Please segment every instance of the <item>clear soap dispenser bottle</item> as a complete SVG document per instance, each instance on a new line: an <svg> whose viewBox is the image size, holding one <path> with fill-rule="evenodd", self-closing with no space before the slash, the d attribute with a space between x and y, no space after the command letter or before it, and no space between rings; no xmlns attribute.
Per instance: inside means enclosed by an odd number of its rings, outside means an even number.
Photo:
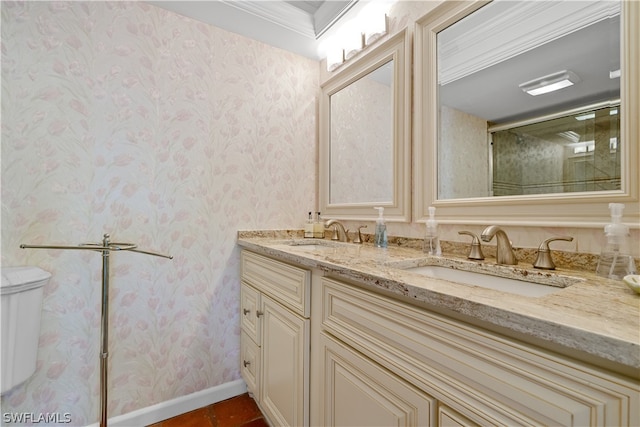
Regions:
<svg viewBox="0 0 640 427"><path fill-rule="evenodd" d="M304 238L313 238L314 236L314 224L312 218L312 214L311 210L308 214L308 219L304 227Z"/></svg>
<svg viewBox="0 0 640 427"><path fill-rule="evenodd" d="M387 248L388 244L386 225L383 217L384 207L375 207L378 211L378 217L376 221L376 226L375 230L374 243L375 246L381 248Z"/></svg>
<svg viewBox="0 0 640 427"><path fill-rule="evenodd" d="M430 255L441 256L442 254L438 233L438 224L435 218L435 207L428 207L429 214L429 218L426 223L426 234L424 242L423 250Z"/></svg>
<svg viewBox="0 0 640 427"><path fill-rule="evenodd" d="M313 224L313 237L316 238L320 238L320 239L324 238L324 225L321 219L321 212L316 212L316 219L314 223Z"/></svg>
<svg viewBox="0 0 640 427"><path fill-rule="evenodd" d="M614 203L610 203L609 207L611 214L611 223L606 225L604 229L605 233L605 245L603 246L596 270L597 275L613 279L621 279L626 275L636 273L635 262L629 251L629 227L621 223L622 213L625 204Z"/></svg>

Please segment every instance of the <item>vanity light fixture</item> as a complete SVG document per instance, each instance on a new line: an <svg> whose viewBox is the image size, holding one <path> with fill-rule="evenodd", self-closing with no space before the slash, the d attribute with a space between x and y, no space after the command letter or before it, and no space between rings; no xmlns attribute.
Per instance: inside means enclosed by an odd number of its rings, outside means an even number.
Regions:
<svg viewBox="0 0 640 427"><path fill-rule="evenodd" d="M563 88L571 86L579 82L580 78L576 74L571 71L564 70L520 84L519 87L525 92L533 96L539 95L559 90Z"/></svg>
<svg viewBox="0 0 640 427"><path fill-rule="evenodd" d="M609 147L611 151L612 152L616 151L618 146L618 141L617 137L611 137L610 140Z"/></svg>
<svg viewBox="0 0 640 427"><path fill-rule="evenodd" d="M327 64L327 70L332 71L339 67L344 61L344 50L341 48L333 48L327 52L327 59L326 57Z"/></svg>
<svg viewBox="0 0 640 427"><path fill-rule="evenodd" d="M595 118L595 112L592 112L584 114L575 117L576 120L581 121L582 121ZM613 109L609 111L609 115L611 116L619 114L617 109Z"/></svg>
<svg viewBox="0 0 640 427"><path fill-rule="evenodd" d="M342 37L344 44L344 57L345 61L350 59L359 53L363 49L364 45L364 33L358 29L354 28L352 23L351 30L347 29Z"/></svg>
<svg viewBox="0 0 640 427"><path fill-rule="evenodd" d="M593 141L579 142L581 143L571 144L573 148L573 153L576 154L584 154L592 152L595 150L595 141L591 140Z"/></svg>
<svg viewBox="0 0 640 427"><path fill-rule="evenodd" d="M365 22L364 35L364 45L369 46L386 34L387 34L388 30L388 18L386 13L377 13L367 12L370 13L364 21Z"/></svg>
<svg viewBox="0 0 640 427"><path fill-rule="evenodd" d="M376 43L388 33L389 22L387 12L397 0L369 0L356 16L349 20L344 20L331 36L326 37L319 48L320 52L326 54L326 66L328 71L332 72L352 58L357 56L364 49Z"/></svg>
<svg viewBox="0 0 640 427"><path fill-rule="evenodd" d="M580 134L574 131L566 131L562 132L557 134L557 135L571 142L571 143L575 143L579 142L580 138Z"/></svg>
<svg viewBox="0 0 640 427"><path fill-rule="evenodd" d="M595 118L595 112L591 112L578 116L576 116L575 119L579 121L582 121Z"/></svg>

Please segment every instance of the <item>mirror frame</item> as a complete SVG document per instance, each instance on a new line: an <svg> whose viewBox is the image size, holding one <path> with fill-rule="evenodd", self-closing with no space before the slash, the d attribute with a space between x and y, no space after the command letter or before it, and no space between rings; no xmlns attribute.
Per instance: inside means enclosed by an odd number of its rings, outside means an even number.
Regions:
<svg viewBox="0 0 640 427"><path fill-rule="evenodd" d="M405 28L372 49L366 51L351 64L347 64L321 86L319 130L319 187L320 209L324 218L351 220L374 220L378 214L372 207L383 206L385 219L390 222L409 222L411 213L411 61L411 48L408 35L408 29ZM390 60L394 60L392 89L393 107L393 174L394 180L392 201L383 203L376 202L350 203L330 203L330 98L335 93L378 68Z"/></svg>
<svg viewBox="0 0 640 427"><path fill-rule="evenodd" d="M610 221L609 202L625 203L623 222L637 229L640 224L639 183L639 163L640 125L638 119L640 113L640 2L622 1L621 18L621 121L622 157L621 171L622 185L621 190L592 192L490 197L442 200L437 200L437 153L439 120L438 113L436 35L441 31L489 2L484 0L456 2L445 1L415 23L415 63L414 86L415 94L414 145L415 161L414 221L423 222L428 218L428 206L436 206L440 223L459 224L485 224L490 223L506 225L539 226L600 227Z"/></svg>

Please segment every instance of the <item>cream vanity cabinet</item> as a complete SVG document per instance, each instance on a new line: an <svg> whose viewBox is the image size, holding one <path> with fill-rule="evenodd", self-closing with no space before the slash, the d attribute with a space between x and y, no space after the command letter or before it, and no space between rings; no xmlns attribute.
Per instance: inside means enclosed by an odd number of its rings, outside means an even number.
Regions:
<svg viewBox="0 0 640 427"><path fill-rule="evenodd" d="M241 255L241 373L256 401L273 426L309 426L309 395L310 291L310 271L309 271L244 250Z"/></svg>
<svg viewBox="0 0 640 427"><path fill-rule="evenodd" d="M636 425L640 419L638 404L640 397L638 382L514 340L388 297L326 277L321 277L313 287L314 308L321 307L321 328L318 352L314 348L313 355L319 354L319 366L314 368L313 381L319 381L320 394L312 423L325 426L334 425L407 425L467 426L480 425L627 426ZM314 302L317 297L322 299L321 305Z"/></svg>

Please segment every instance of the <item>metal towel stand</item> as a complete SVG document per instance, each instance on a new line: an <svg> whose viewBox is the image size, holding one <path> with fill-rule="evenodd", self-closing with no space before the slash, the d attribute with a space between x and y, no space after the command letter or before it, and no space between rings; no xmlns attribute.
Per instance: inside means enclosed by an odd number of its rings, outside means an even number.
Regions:
<svg viewBox="0 0 640 427"><path fill-rule="evenodd" d="M146 250L138 249L136 244L128 243L118 243L110 242L110 238L109 234L104 234L102 244L87 243L75 246L53 245L33 245L21 244L19 248L28 249L49 249L72 250L90 250L102 252L102 291L101 314L101 334L100 367L101 371L100 380L100 400L101 416L100 427L107 427L107 373L108 343L109 289L109 256L112 251L129 251L171 259L174 257Z"/></svg>

